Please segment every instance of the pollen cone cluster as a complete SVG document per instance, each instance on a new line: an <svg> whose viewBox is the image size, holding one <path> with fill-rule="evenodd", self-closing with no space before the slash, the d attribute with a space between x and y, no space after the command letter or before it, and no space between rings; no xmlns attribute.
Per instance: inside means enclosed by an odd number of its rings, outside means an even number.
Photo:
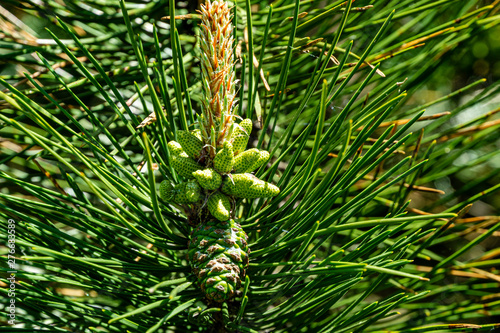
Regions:
<svg viewBox="0 0 500 333"><path fill-rule="evenodd" d="M270 198L279 194L279 188L272 184L259 179L251 173L267 163L270 157L268 152L254 148L246 150L253 127L251 119L243 119L237 123L233 113L235 92L232 26L229 6L223 1L208 1L205 5L201 5L202 31L200 38L203 91L204 96L202 114L198 116L198 129L190 131L180 130L176 132L176 141L168 142L169 163L183 181L175 185L167 179L160 184L159 194L164 201L173 202L183 207L188 213L190 224L197 226L191 235L188 258L199 285L209 301L222 302L233 298L244 277L248 262L249 249L246 242L247 236L239 224L234 221L236 199Z"/></svg>
<svg viewBox="0 0 500 333"><path fill-rule="evenodd" d="M243 120L246 129L233 131L231 136L224 140L221 146L217 147L215 157L211 159L202 142L197 136L195 131L178 131L181 143L174 141L168 143L171 165L178 174L187 180L176 185L165 179L160 186L160 196L163 200L180 204L190 204L202 207L206 206L211 216L221 221L228 221L232 215L232 205L237 197L250 199L275 197L279 192L279 188L272 184L262 180L250 173L265 164L269 158L269 152L255 149L244 150L248 142L249 134L251 130L251 122ZM238 147L240 154L235 153L234 146ZM233 124L239 128L244 128L238 124Z"/></svg>

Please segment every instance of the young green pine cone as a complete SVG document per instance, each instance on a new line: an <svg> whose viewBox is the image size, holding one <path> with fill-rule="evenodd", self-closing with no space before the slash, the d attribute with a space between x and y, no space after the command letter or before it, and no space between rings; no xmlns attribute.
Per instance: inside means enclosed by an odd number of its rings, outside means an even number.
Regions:
<svg viewBox="0 0 500 333"><path fill-rule="evenodd" d="M175 186L175 193L173 201L179 204L188 204L198 202L201 198L201 190L198 184L194 180L189 182L184 182L179 184Z"/></svg>
<svg viewBox="0 0 500 333"><path fill-rule="evenodd" d="M233 220L222 222L212 220L194 230L191 239L189 243L188 256L193 272L196 276L199 284L207 299L218 303L231 299L235 294L236 290L240 287L242 279L245 277L245 270L248 266L248 260L249 249L247 243L247 236L239 224Z"/></svg>
<svg viewBox="0 0 500 333"><path fill-rule="evenodd" d="M174 141L170 141L168 144L168 148L171 156L171 162L173 167L178 174L184 177L190 179L195 177L192 174L192 173L203 168L200 165L188 156L186 152L183 151L182 146L178 143Z"/></svg>
<svg viewBox="0 0 500 333"><path fill-rule="evenodd" d="M252 123L251 119L245 119L235 126L235 128L232 133L231 137L233 146L234 154L236 156L241 153L246 149L248 142L252 129Z"/></svg>
<svg viewBox="0 0 500 333"><path fill-rule="evenodd" d="M274 185L267 182L261 180L251 174L245 173L243 174L232 174L232 180L228 177L224 179L222 187L222 192L226 194L231 195L237 198L247 198L251 199L265 197L273 197L279 194L280 191L279 188Z"/></svg>
<svg viewBox="0 0 500 333"><path fill-rule="evenodd" d="M177 133L177 137L179 142L183 149L187 154L190 157L197 159L201 156L201 153L204 145L201 139L198 138L195 133L188 131L183 130L179 130Z"/></svg>
<svg viewBox="0 0 500 333"><path fill-rule="evenodd" d="M229 198L225 195L219 192L215 192L209 197L207 205L210 212L214 217L221 221L225 221L229 220L230 216L231 206Z"/></svg>
<svg viewBox="0 0 500 333"><path fill-rule="evenodd" d="M231 172L233 168L234 162L233 146L229 141L225 141L223 147L216 155L213 161L214 169L218 172L222 174L226 174Z"/></svg>
<svg viewBox="0 0 500 333"><path fill-rule="evenodd" d="M193 175L198 182L201 187L208 190L215 190L219 188L222 183L222 176L213 169L209 168L203 170L199 170L193 173Z"/></svg>
<svg viewBox="0 0 500 333"><path fill-rule="evenodd" d="M269 152L261 150L254 148L245 151L235 157L234 166L234 173L247 173L251 172L255 170L264 164L269 158Z"/></svg>
<svg viewBox="0 0 500 333"><path fill-rule="evenodd" d="M175 194L175 188L173 184L168 180L165 180L161 182L159 189L159 194L161 199L165 201L171 201L173 198Z"/></svg>

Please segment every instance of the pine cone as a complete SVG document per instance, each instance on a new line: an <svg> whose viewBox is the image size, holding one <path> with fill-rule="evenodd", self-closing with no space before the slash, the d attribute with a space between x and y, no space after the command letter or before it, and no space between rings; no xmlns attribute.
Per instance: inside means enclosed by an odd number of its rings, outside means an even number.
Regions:
<svg viewBox="0 0 500 333"><path fill-rule="evenodd" d="M279 194L280 191L279 188L274 185L267 182L261 180L251 174L245 173L243 174L236 174L232 175L232 179L228 177L229 178L224 179L222 187L222 192L228 195L231 195L237 198L247 198L251 199L264 197L273 197Z"/></svg>
<svg viewBox="0 0 500 333"><path fill-rule="evenodd" d="M247 243L247 236L239 224L235 223L234 219L226 222L210 221L194 230L189 245L188 258L192 268L193 272L196 276L199 284L207 299L219 303L230 299L234 296L236 291L240 286L245 275L245 271L248 266L248 260L249 249Z"/></svg>
<svg viewBox="0 0 500 333"><path fill-rule="evenodd" d="M226 221L230 219L231 204L229 198L225 195L219 192L215 192L209 197L207 205L210 212L214 217L221 221Z"/></svg>

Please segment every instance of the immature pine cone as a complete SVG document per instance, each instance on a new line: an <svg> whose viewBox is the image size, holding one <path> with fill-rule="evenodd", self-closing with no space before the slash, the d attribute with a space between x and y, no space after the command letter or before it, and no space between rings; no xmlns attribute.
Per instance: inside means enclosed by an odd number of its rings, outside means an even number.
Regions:
<svg viewBox="0 0 500 333"><path fill-rule="evenodd" d="M202 290L208 299L215 302L222 302L235 296L235 291L240 287L241 282L245 275L245 271L248 266L248 259L249 249L247 243L247 236L239 224L232 220L224 222L214 221L209 221L195 229L189 244L188 257L194 273Z"/></svg>

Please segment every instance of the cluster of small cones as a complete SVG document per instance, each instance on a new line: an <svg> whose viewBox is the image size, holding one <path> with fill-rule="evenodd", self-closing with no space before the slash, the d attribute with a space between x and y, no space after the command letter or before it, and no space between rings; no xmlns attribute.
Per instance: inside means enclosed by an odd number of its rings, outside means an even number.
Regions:
<svg viewBox="0 0 500 333"><path fill-rule="evenodd" d="M231 136L225 140L213 159L208 158L207 153L199 131L177 131L178 142L172 141L168 143L171 164L177 173L188 180L184 182L174 185L168 180L163 181L160 186L160 195L163 200L174 202L178 204L195 204L202 205L206 202L209 211L212 216L221 221L228 221L231 217L231 202L236 198L245 198L252 199L262 197L273 197L279 193L279 189L274 185L259 179L250 173L263 165L269 158L269 152L252 148L254 149L245 150L252 127L250 119L245 119L239 124L233 124L234 129Z"/></svg>

